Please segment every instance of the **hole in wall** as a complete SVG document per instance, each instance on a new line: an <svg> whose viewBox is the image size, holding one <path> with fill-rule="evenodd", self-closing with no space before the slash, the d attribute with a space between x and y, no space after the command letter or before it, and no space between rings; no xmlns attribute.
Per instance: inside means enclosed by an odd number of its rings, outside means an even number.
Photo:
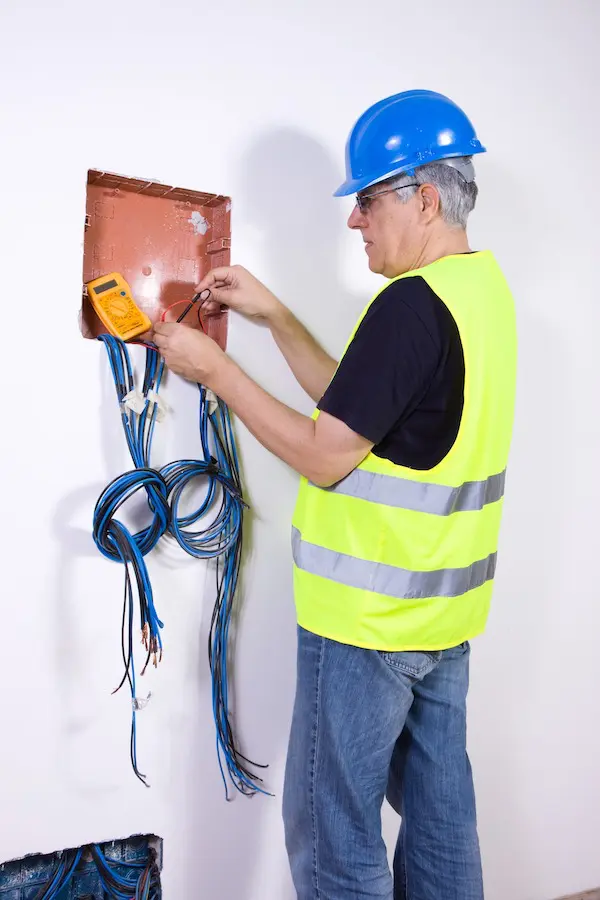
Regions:
<svg viewBox="0 0 600 900"><path fill-rule="evenodd" d="M171 186L155 181L127 177L97 170L88 170L84 227L83 292L80 319L81 332L85 338L93 339L105 330L87 296L86 283L116 271L128 282L134 302L154 324L171 304L189 300L193 296L195 287L210 269L230 264L231 230L231 202L229 197ZM204 324L209 335L224 348L226 342L227 316L225 312L206 320ZM200 327L196 316L190 314L185 321L192 327Z"/></svg>
<svg viewBox="0 0 600 900"><path fill-rule="evenodd" d="M151 879L152 887L148 895L155 900L162 898L160 879L163 858L162 839L154 835L136 835L131 837L98 844L90 844L49 854L35 854L0 864L0 900L30 900L42 896L57 900L102 900L115 895L107 892L106 886L112 877L125 880L132 885L131 896L135 895L135 884L140 878Z"/></svg>

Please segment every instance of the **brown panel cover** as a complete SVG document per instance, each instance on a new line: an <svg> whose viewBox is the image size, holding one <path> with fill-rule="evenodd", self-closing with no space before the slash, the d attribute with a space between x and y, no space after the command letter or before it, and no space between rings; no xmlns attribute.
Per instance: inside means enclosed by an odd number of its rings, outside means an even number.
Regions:
<svg viewBox="0 0 600 900"><path fill-rule="evenodd" d="M230 263L231 230L230 199L219 195L172 187L159 183L92 170L88 174L84 247L83 283L113 271L121 273L130 286L135 302L155 324L164 310L177 301L189 301L194 293L194 287L210 269ZM83 289L81 329L84 338L94 338L104 330ZM227 313L202 320L209 334L224 348L227 334ZM191 310L185 320L186 324L199 328L196 310ZM184 302L167 314L167 320L174 320L185 308Z"/></svg>

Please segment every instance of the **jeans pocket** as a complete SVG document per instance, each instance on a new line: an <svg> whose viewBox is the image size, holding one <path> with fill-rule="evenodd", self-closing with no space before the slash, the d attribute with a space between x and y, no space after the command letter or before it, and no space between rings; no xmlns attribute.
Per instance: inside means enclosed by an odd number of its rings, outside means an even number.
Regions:
<svg viewBox="0 0 600 900"><path fill-rule="evenodd" d="M386 664L404 674L416 679L420 679L433 670L440 663L442 656L442 651L378 651L380 656Z"/></svg>

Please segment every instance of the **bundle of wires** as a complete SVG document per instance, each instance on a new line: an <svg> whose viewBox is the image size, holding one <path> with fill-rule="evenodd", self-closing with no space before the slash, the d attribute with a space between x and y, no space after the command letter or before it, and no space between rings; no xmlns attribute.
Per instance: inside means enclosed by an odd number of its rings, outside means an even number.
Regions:
<svg viewBox="0 0 600 900"><path fill-rule="evenodd" d="M48 883L41 888L36 895L35 900L56 900L62 891L70 882L83 856L83 849L79 848L76 850L68 850L63 853Z"/></svg>
<svg viewBox="0 0 600 900"><path fill-rule="evenodd" d="M85 850L89 850L98 870L104 897L114 900L160 900L161 895L160 876L155 851L150 847L148 860L144 862L124 862L108 859L99 844L92 844L85 847L66 851L62 856L50 880L37 894L35 900L58 900L59 896L64 896L63 891L72 880L81 861ZM119 868L133 869L133 874L128 876L120 873Z"/></svg>
<svg viewBox="0 0 600 900"><path fill-rule="evenodd" d="M142 390L136 394L133 369L127 345L115 337L106 334L99 337L106 349L117 395L125 437L135 468L114 479L101 494L95 507L93 533L98 548L109 559L122 563L125 571L122 628L122 651L125 670L117 691L128 681L132 699L132 716L130 752L134 772L143 783L147 783L137 764L136 713L141 703L137 699L133 648L135 594L138 600L139 621L146 657L142 675L151 659L157 666L162 654L161 621L157 615L152 588L144 558L165 534L172 536L184 550L195 558L215 561L217 589L209 636L209 654L218 761L228 799L227 773L233 786L242 794L267 793L260 785L261 780L249 767L257 766L240 753L231 727L228 706L228 642L241 560L244 504L241 488L237 453L228 407L199 385L199 427L202 458L174 461L157 470L152 468L150 458L158 405L158 393L164 373L164 363L153 345L146 345L146 359ZM150 524L133 535L115 516L120 507L142 488L145 492L151 519ZM205 482L205 493L199 507L187 515L180 512L181 497L191 482L200 478Z"/></svg>
<svg viewBox="0 0 600 900"><path fill-rule="evenodd" d="M122 864L107 858L98 844L91 844L90 850L97 867L102 885L106 896L118 900L157 900L161 897L160 874L155 859L155 851L150 847L148 862L127 862L127 867L139 870L139 875L134 874L131 878L120 874L117 867Z"/></svg>

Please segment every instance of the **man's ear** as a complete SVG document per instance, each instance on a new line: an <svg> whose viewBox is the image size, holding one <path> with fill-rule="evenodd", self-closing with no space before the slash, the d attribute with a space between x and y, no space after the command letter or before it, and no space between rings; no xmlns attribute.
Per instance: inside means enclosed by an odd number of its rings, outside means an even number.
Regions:
<svg viewBox="0 0 600 900"><path fill-rule="evenodd" d="M440 210L440 198L438 190L432 185L427 183L420 186L418 193L420 198L421 210L422 215L427 222L432 221L438 214Z"/></svg>

